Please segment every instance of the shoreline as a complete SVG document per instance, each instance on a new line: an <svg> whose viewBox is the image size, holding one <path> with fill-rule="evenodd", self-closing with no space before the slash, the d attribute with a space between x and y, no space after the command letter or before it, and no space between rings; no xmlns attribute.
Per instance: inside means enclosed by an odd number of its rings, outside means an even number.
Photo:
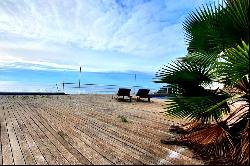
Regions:
<svg viewBox="0 0 250 166"><path fill-rule="evenodd" d="M0 92L0 95L68 95L66 93L62 92Z"/></svg>
<svg viewBox="0 0 250 166"><path fill-rule="evenodd" d="M76 93L70 94L72 93L58 92L1 92L0 90L0 95L116 95L116 93L106 93L108 94L104 93L79 93L81 94ZM147 94L151 97L149 98L154 98L165 99L165 97L172 97L171 94ZM135 94L131 93L132 96L135 96Z"/></svg>

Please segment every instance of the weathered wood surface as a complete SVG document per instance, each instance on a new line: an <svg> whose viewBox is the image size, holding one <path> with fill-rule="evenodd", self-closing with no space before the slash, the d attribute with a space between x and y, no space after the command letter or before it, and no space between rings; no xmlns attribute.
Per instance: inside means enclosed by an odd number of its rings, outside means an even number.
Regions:
<svg viewBox="0 0 250 166"><path fill-rule="evenodd" d="M129 165L136 164L168 164L166 165L181 164L203 164L203 162L195 158L191 152L186 148L172 145L165 145L160 143L161 138L167 135L172 135L168 131L169 126L175 122L162 115L162 105L153 99L151 103L141 102L119 102L107 95L71 95L69 96L0 96L0 165L24 164L29 165L40 165L93 164L104 165L123 164ZM127 118L128 122L123 122L119 116L123 116Z"/></svg>

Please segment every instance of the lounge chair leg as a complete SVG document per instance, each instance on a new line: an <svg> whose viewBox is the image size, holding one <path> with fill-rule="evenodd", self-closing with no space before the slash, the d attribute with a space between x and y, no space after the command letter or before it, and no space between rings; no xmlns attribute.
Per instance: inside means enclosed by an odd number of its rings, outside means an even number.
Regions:
<svg viewBox="0 0 250 166"><path fill-rule="evenodd" d="M148 102L150 102L150 96L148 99Z"/></svg>

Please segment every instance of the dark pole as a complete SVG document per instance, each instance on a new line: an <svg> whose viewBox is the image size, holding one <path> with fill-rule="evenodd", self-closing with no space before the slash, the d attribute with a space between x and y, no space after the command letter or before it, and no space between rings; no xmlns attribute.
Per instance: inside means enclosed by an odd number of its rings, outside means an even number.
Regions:
<svg viewBox="0 0 250 166"><path fill-rule="evenodd" d="M136 73L134 76L135 81L135 85L136 87ZM135 93L135 87L134 88L134 95Z"/></svg>
<svg viewBox="0 0 250 166"><path fill-rule="evenodd" d="M81 67L80 65L80 69L79 82L79 87L80 89L80 85L81 73Z"/></svg>

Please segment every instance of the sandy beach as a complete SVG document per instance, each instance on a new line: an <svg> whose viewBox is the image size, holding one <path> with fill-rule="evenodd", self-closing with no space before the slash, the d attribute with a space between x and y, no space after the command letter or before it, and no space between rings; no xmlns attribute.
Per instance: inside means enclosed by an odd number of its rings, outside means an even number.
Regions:
<svg viewBox="0 0 250 166"><path fill-rule="evenodd" d="M174 145L165 145L160 142L162 137L174 135L167 130L172 125L178 123L183 123L185 121L165 116L164 117L163 108L164 100L152 98L150 103L145 100L144 102L128 101L118 101L110 95L73 95L51 96L42 95L44 96L0 96L0 116L1 128L0 141L1 145L0 160L2 165L11 164L49 164L51 165L66 164L165 164L170 165L175 164L200 165L205 163L200 160L198 160L188 148Z"/></svg>

